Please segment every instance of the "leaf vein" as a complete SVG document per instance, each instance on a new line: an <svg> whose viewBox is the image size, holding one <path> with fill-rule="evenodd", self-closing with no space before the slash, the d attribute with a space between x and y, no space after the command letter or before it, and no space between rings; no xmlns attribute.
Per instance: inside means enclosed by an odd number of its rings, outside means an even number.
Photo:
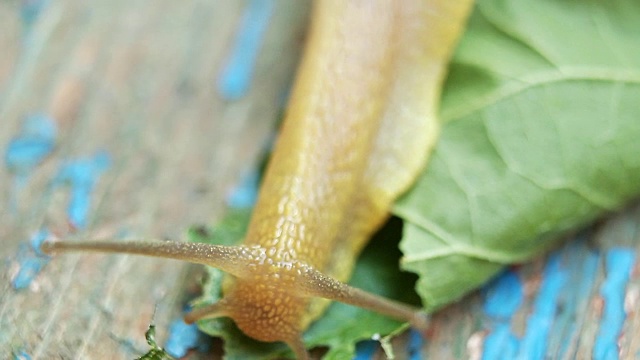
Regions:
<svg viewBox="0 0 640 360"><path fill-rule="evenodd" d="M635 85L640 85L640 71L635 69L620 70L616 69L591 67L564 67L557 70L537 72L523 78L518 82L510 81L499 87L495 90L475 100L443 112L441 116L443 123L460 119L496 103L531 89L538 87L562 82L575 81L586 81L617 82Z"/></svg>

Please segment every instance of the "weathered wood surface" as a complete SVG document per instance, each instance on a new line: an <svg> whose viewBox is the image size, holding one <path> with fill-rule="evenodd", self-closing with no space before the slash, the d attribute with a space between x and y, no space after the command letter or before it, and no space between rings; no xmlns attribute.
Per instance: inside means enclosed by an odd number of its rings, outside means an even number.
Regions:
<svg viewBox="0 0 640 360"><path fill-rule="evenodd" d="M25 256L35 256L27 246L34 233L44 228L60 237L89 235L93 237L138 236L181 239L189 225L214 223L224 209L226 196L243 173L254 166L277 117L292 74L303 37L307 4L294 0L277 2L262 46L249 92L238 100L228 102L215 85L227 63L247 3L238 1L101 0L27 1L0 1L0 147L5 151L30 114L42 113L54 120L57 131L54 150L20 182L15 169L0 166L0 257L4 260L0 280L0 354L2 358L27 354L32 359L131 359L147 348L143 335L152 319L158 326L158 336L162 344L169 323L180 316L185 296L198 285L197 270L178 262L125 256L75 255L57 257L22 290L12 287ZM636 260L630 280L613 286L618 299L604 293L612 274L606 267L610 249L621 249L632 255L639 251L640 207L635 205L579 235L580 240L559 250L554 255L507 272L517 280L503 288L501 298L493 301L490 294L503 286L494 284L435 315L432 329L420 352L423 359L502 358L514 352L523 359L541 358L585 359L594 357L594 344L608 336L602 331L617 325L606 313L612 311L624 321L618 336L608 340L618 358L631 359L640 357L640 282ZM70 223L69 207L74 198L74 183L61 186L54 181L66 161L90 160L102 149L109 157L109 167L96 176L96 187L90 192L87 227L74 228ZM508 309L508 302L520 301L499 317L487 309L500 299ZM395 340L398 358L406 358L406 336ZM538 333L544 341L541 354L531 344ZM549 272L553 259L559 260L559 271ZM561 287L550 295L546 291L555 284Z"/></svg>
<svg viewBox="0 0 640 360"><path fill-rule="evenodd" d="M224 209L226 196L243 173L254 166L279 116L303 40L308 3L297 1L278 1L263 39L262 50L254 68L254 80L248 93L237 101L226 101L215 85L226 65L247 4L241 1L165 1L119 0L77 1L0 1L0 146L4 152L30 114L42 113L52 119L57 130L54 151L32 170L22 189L15 185L17 175L4 166L0 170L0 233L3 264L0 282L0 359L23 352L33 359L131 359L147 348L143 335L152 319L158 326L158 336L162 344L169 322L180 316L185 288L198 280L186 280L187 265L177 262L125 256L77 255L55 257L26 289L16 290L11 286L21 265L16 255L38 229L45 228L60 237L79 236L104 237L131 236L182 239L189 225L214 223ZM64 162L81 158L90 161L99 150L108 154L110 165L97 179L96 187L89 196L88 227L75 230L69 223L68 209L73 198L73 184L51 186Z"/></svg>

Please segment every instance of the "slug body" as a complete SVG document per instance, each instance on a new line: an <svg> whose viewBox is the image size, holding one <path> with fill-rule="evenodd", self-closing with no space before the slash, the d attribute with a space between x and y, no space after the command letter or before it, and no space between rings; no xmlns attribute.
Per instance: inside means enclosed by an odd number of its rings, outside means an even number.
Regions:
<svg viewBox="0 0 640 360"><path fill-rule="evenodd" d="M186 317L188 321L221 316L231 317L247 335L263 341L284 341L292 347L300 359L308 357L300 336L312 320L319 316L331 299L367 308L423 326L427 320L418 310L345 285L358 255L371 235L386 219L393 201L410 185L424 165L438 135L437 105L447 64L473 1L387 0L326 0L316 2L307 47L292 94L286 118L265 176L244 244L232 247L180 243L144 242L119 243L115 242L55 243L45 244L44 251L80 250L133 253L181 259L217 267L230 274L222 301L195 310Z"/></svg>

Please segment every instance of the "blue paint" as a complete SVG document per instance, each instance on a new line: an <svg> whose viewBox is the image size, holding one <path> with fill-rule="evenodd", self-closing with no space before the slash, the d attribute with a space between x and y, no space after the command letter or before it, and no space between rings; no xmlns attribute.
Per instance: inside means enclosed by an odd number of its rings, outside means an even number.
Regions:
<svg viewBox="0 0 640 360"><path fill-rule="evenodd" d="M559 297L562 292L563 288L567 286L567 281L569 277L566 268L562 266L560 254L556 252L550 256L543 272L543 281L534 303L534 311L529 317L525 334L521 341L521 345L518 357L520 359L544 359L546 352L549 333L554 321Z"/></svg>
<svg viewBox="0 0 640 360"><path fill-rule="evenodd" d="M356 343L356 353L352 360L372 360L379 346L377 341L371 340L367 340Z"/></svg>
<svg viewBox="0 0 640 360"><path fill-rule="evenodd" d="M561 299L562 305L555 317L554 325L550 331L547 353L559 358L573 357L575 354L568 354L569 346L574 343L570 340L579 336L581 323L576 323L576 316L589 309L592 289L597 274L600 258L600 254L592 249L586 241L590 233L586 232L577 236L576 241L571 241L562 249L562 258L569 275L568 286L571 286L571 291L563 291Z"/></svg>
<svg viewBox="0 0 640 360"><path fill-rule="evenodd" d="M41 253L40 246L47 238L50 233L46 230L42 230L33 235L28 244L22 243L19 247L18 253L16 256L16 261L18 262L19 270L12 280L12 286L18 290L28 288L29 286L42 269L49 261L49 257Z"/></svg>
<svg viewBox="0 0 640 360"><path fill-rule="evenodd" d="M21 6L20 13L24 28L27 33L30 30L32 26L37 20L41 14L46 8L50 2L49 0L23 0Z"/></svg>
<svg viewBox="0 0 640 360"><path fill-rule="evenodd" d="M491 281L483 290L484 299L483 308L484 312L492 321L491 331L485 339L482 358L486 360L514 358L517 353L519 346L519 341L511 331L511 320L523 302L524 292L522 283L518 275L511 270L506 270Z"/></svg>
<svg viewBox="0 0 640 360"><path fill-rule="evenodd" d="M485 300L483 308L487 315L494 318L503 318L508 321L522 304L524 294L522 284L517 274L510 270L506 270L488 284L484 289Z"/></svg>
<svg viewBox="0 0 640 360"><path fill-rule="evenodd" d="M495 325L490 334L485 339L483 349L482 360L514 359L519 349L519 341L515 335L511 333L511 327L509 323L502 322Z"/></svg>
<svg viewBox="0 0 640 360"><path fill-rule="evenodd" d="M31 356L27 354L24 350L19 350L21 351L15 352L13 354L13 360L31 360Z"/></svg>
<svg viewBox="0 0 640 360"><path fill-rule="evenodd" d="M219 78L217 84L218 90L222 97L228 100L238 100L246 94L250 86L254 71L255 65L260 47L271 16L274 9L274 0L251 0L242 17L239 29L236 36L234 46Z"/></svg>
<svg viewBox="0 0 640 360"><path fill-rule="evenodd" d="M10 213L17 211L17 195L26 185L30 176L37 166L41 164L47 156L51 154L55 148L56 132L56 122L51 118L42 114L35 114L26 117L23 121L21 128L18 134L10 140L6 148L4 157L5 165L14 176L13 181L13 188L10 195L9 204L6 210Z"/></svg>
<svg viewBox="0 0 640 360"><path fill-rule="evenodd" d="M260 174L254 170L247 174L242 178L240 183L231 193L227 198L227 205L233 208L249 208L253 206L257 200L260 177Z"/></svg>
<svg viewBox="0 0 640 360"><path fill-rule="evenodd" d="M29 115L24 121L20 131L14 138L10 140L5 152L5 164L9 170L16 175L18 185L23 186L31 172L54 150L56 137L56 125L54 120L43 114Z"/></svg>
<svg viewBox="0 0 640 360"><path fill-rule="evenodd" d="M410 360L418 360L422 359L421 353L422 347L423 349L425 343L424 338L420 332L412 328L409 333L409 340L407 346L409 357Z"/></svg>
<svg viewBox="0 0 640 360"><path fill-rule="evenodd" d="M606 278L600 289L600 293L604 301L604 308L598 334L594 345L593 354L593 358L596 360L618 359L619 351L617 344L617 339L621 332L626 315L624 308L625 291L635 260L635 253L633 249L629 248L612 248L606 253L605 264Z"/></svg>
<svg viewBox="0 0 640 360"><path fill-rule="evenodd" d="M176 320L170 325L168 338L165 344L164 350L170 355L175 358L182 358L187 354L189 350L203 347L203 338L202 334L198 329L196 324L187 324L182 320Z"/></svg>
<svg viewBox="0 0 640 360"><path fill-rule="evenodd" d="M98 152L93 157L74 160L69 161L64 164L59 171L54 184L66 183L71 186L71 196L67 211L71 223L76 227L81 229L85 227L87 223L87 219L90 206L90 197L100 176L110 166L110 156L105 152Z"/></svg>

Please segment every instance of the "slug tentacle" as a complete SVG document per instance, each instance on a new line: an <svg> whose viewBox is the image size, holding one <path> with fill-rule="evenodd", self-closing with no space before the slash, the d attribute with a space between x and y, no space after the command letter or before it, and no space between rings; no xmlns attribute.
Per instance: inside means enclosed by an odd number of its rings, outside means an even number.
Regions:
<svg viewBox="0 0 640 360"><path fill-rule="evenodd" d="M416 307L411 306L385 298L381 296L353 287L334 279L310 267L304 267L302 274L302 278L299 285L301 289L307 296L323 298L356 306L377 312L409 323L415 328L421 330L426 330L428 326L428 315Z"/></svg>
<svg viewBox="0 0 640 360"><path fill-rule="evenodd" d="M296 355L296 359L303 360L309 360L310 358L303 341L302 338L302 334L300 333L297 337L290 340L284 342L293 350L293 351Z"/></svg>
<svg viewBox="0 0 640 360"><path fill-rule="evenodd" d="M229 308L228 303L225 298L215 303L199 307L191 311L184 316L184 320L187 324L191 324L201 320L229 316L228 309Z"/></svg>
<svg viewBox="0 0 640 360"><path fill-rule="evenodd" d="M169 241L128 241L124 242L102 241L70 242L45 242L40 249L46 254L51 254L63 252L83 252L122 253L181 260L193 263L206 265L217 268L235 276L243 276L246 272L246 263L249 258L255 258L255 250L244 246L231 246L213 245L198 243L189 243Z"/></svg>

